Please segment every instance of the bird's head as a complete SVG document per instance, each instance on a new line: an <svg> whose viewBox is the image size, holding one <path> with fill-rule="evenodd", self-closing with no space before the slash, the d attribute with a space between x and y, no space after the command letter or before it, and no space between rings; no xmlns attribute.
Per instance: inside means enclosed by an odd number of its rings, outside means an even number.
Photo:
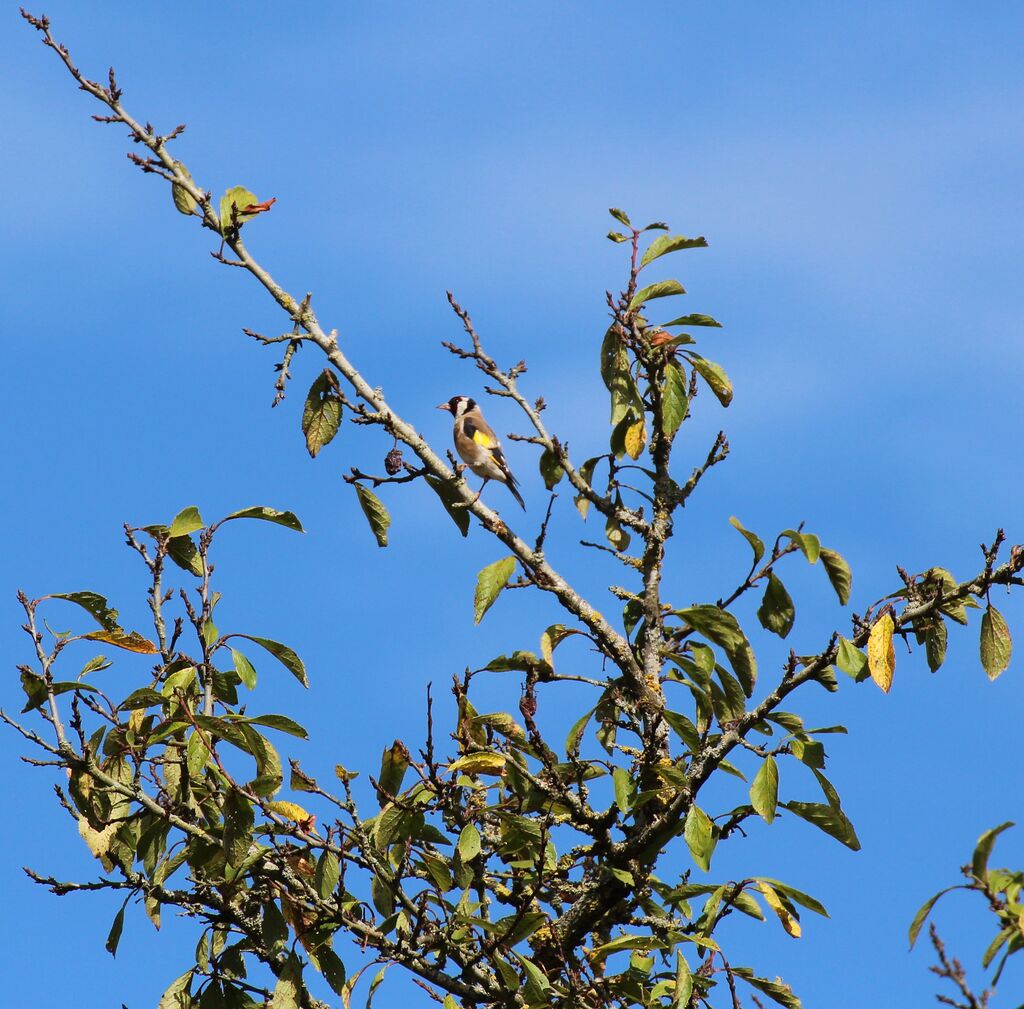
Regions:
<svg viewBox="0 0 1024 1009"><path fill-rule="evenodd" d="M456 419L462 416L468 411L474 409L476 405L474 400L468 397L459 395L460 396L454 396L446 402L438 405L437 409L443 410L451 413Z"/></svg>

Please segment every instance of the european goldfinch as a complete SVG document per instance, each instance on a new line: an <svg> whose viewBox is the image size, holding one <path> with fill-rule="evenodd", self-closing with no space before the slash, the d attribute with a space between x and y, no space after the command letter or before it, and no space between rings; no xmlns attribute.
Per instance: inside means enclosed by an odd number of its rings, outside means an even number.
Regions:
<svg viewBox="0 0 1024 1009"><path fill-rule="evenodd" d="M496 480L505 484L521 507L525 510L525 503L518 489L517 482L510 470L504 455L499 439L485 420L479 407L473 399L465 396L454 396L448 401L439 405L438 409L450 412L454 418L453 433L455 447L459 455L473 473L484 480L477 498L489 480Z"/></svg>

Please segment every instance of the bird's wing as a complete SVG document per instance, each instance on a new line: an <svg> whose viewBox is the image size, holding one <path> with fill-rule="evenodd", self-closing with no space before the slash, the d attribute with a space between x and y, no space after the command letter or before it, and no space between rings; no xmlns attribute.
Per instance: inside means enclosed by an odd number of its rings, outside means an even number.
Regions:
<svg viewBox="0 0 1024 1009"><path fill-rule="evenodd" d="M482 417L466 420L467 432L472 438L475 443L485 449L498 465L507 478L511 478L511 472L507 463L500 441L494 432Z"/></svg>
<svg viewBox="0 0 1024 1009"><path fill-rule="evenodd" d="M499 440L491 428L480 416L472 417L466 416L463 420L464 431L477 445L489 450L495 450L500 454L500 444Z"/></svg>

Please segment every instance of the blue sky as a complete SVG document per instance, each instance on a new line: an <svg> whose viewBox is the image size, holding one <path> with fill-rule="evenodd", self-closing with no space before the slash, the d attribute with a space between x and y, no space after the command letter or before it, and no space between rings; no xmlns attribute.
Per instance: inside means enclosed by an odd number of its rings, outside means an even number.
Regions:
<svg viewBox="0 0 1024 1009"><path fill-rule="evenodd" d="M715 599L746 568L746 546L726 523L732 513L766 536L801 520L853 564L855 608L895 588L894 565L971 573L998 524L1022 541L1020 267L1024 13L1016 3L717 4L457 3L140 5L49 0L45 9L85 72L97 78L114 62L129 110L163 128L189 123L175 153L215 193L237 183L280 202L250 229L250 248L293 293L312 291L322 322L339 329L344 349L404 415L444 447L449 428L432 406L456 392L479 393L477 375L438 348L459 333L443 294L454 289L500 361L528 360L525 391L547 397L550 423L582 457L602 442L605 406L595 361L606 318L602 292L622 281L623 250L604 241L610 205L708 239L712 248L669 260L688 290L686 310L712 313L724 323L703 345L732 375L737 399L725 414L706 396L679 456L684 474L723 425L734 450L680 520L668 586L679 604ZM139 625L144 619L141 571L121 542L120 523L166 521L188 503L212 518L253 502L296 510L309 533L239 525L222 536L220 624L288 641L305 656L313 684L308 694L263 663L258 704L304 720L315 741L295 750L307 767L327 773L335 761L372 770L391 739L420 740L424 682L442 693L453 672L534 641L556 614L546 602L515 592L472 627L474 572L500 554L479 532L462 542L441 510L419 493L392 494L392 549L378 551L340 474L350 465L375 466L389 444L352 428L310 462L298 429L304 388L322 365L303 350L286 404L270 412L274 358L242 337L241 326L276 333L282 320L247 276L209 260L209 237L174 212L164 187L130 167L120 131L90 122L94 109L8 5L2 10L5 231L0 329L4 335L5 541L0 637L10 675L2 705L21 707L13 664L29 658L13 591L101 590ZM794 943L771 926L743 923L727 932L748 963L791 980L808 1007L920 1004L933 990L924 952L906 955L906 926L920 902L953 878L982 829L1018 815L1020 659L992 686L977 665L976 627L951 634L950 660L938 675L901 653L892 695L845 683L837 696L816 690L791 705L821 725L842 720L852 733L829 741L830 770L864 845L856 855L805 826L782 823L719 855L712 872L775 875L822 898L833 914ZM0 893L19 921L7 943L10 1000L145 1008L188 963L190 928L172 920L158 939L139 911L129 920L117 962L102 950L113 902L47 896L16 871L22 863L71 877L93 867L41 774L15 762L18 740L3 732L5 854ZM785 646L757 639L764 677L794 648L813 651L849 619L822 590L823 572L793 565L788 578L799 623ZM621 572L574 548L583 528L563 496L552 543L552 558L598 599ZM938 920L952 947L975 962L990 937L986 918L953 898ZM545 501L529 449L509 448L535 522ZM420 1005L421 993L397 979L380 991L377 1006ZM493 707L515 705L515 686L495 681L484 692ZM1006 972L998 1006L1024 991L1019 963ZM523 427L501 402L487 411L500 432ZM997 850L1021 865L1024 833L1006 834ZM112 686L139 668L123 660L105 674ZM1014 628L1024 627L1024 605L1000 602ZM814 799L814 782L799 780L789 797Z"/></svg>

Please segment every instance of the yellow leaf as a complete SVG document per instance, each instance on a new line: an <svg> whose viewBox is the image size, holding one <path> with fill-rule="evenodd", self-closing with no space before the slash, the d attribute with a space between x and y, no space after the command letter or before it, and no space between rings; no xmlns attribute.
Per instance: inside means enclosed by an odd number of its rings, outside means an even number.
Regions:
<svg viewBox="0 0 1024 1009"><path fill-rule="evenodd" d="M500 774L505 768L505 755L489 751L480 751L462 756L449 765L449 769L453 771L461 771L471 774Z"/></svg>
<svg viewBox="0 0 1024 1009"><path fill-rule="evenodd" d="M581 633L575 629L556 624L548 627L540 637L540 648L542 657L549 665L553 666L553 651L566 637Z"/></svg>
<svg viewBox="0 0 1024 1009"><path fill-rule="evenodd" d="M768 905L777 915L784 930L793 938L800 938L802 933L801 926L794 916L784 907L776 891L768 884L762 881L757 881L756 885Z"/></svg>
<svg viewBox="0 0 1024 1009"><path fill-rule="evenodd" d="M102 831L97 831L91 827L84 816L79 816L78 821L79 833L88 846L93 855L100 860L105 870L109 872L114 866L109 854L118 825L109 823Z"/></svg>
<svg viewBox="0 0 1024 1009"><path fill-rule="evenodd" d="M100 630L83 635L85 639L103 642L133 652L143 654L155 654L159 650L156 645L135 631L127 633L120 629L115 630Z"/></svg>
<svg viewBox="0 0 1024 1009"><path fill-rule="evenodd" d="M296 803L284 800L280 800L267 803L267 808L281 816L299 823L304 822L309 820L310 816L308 812Z"/></svg>
<svg viewBox="0 0 1024 1009"><path fill-rule="evenodd" d="M172 196L175 207L183 214L191 215L195 209L197 205L196 201L180 183L174 182L172 185ZM176 166L182 175L191 182L192 178L187 168L181 162L177 162Z"/></svg>
<svg viewBox="0 0 1024 1009"><path fill-rule="evenodd" d="M869 674L883 692L888 693L891 687L895 664L895 656L893 644L894 623L890 614L886 613L872 626L867 647Z"/></svg>
<svg viewBox="0 0 1024 1009"><path fill-rule="evenodd" d="M638 459L646 442L646 428L644 419L641 418L629 427L626 431L624 439L624 446L627 453L634 460Z"/></svg>

